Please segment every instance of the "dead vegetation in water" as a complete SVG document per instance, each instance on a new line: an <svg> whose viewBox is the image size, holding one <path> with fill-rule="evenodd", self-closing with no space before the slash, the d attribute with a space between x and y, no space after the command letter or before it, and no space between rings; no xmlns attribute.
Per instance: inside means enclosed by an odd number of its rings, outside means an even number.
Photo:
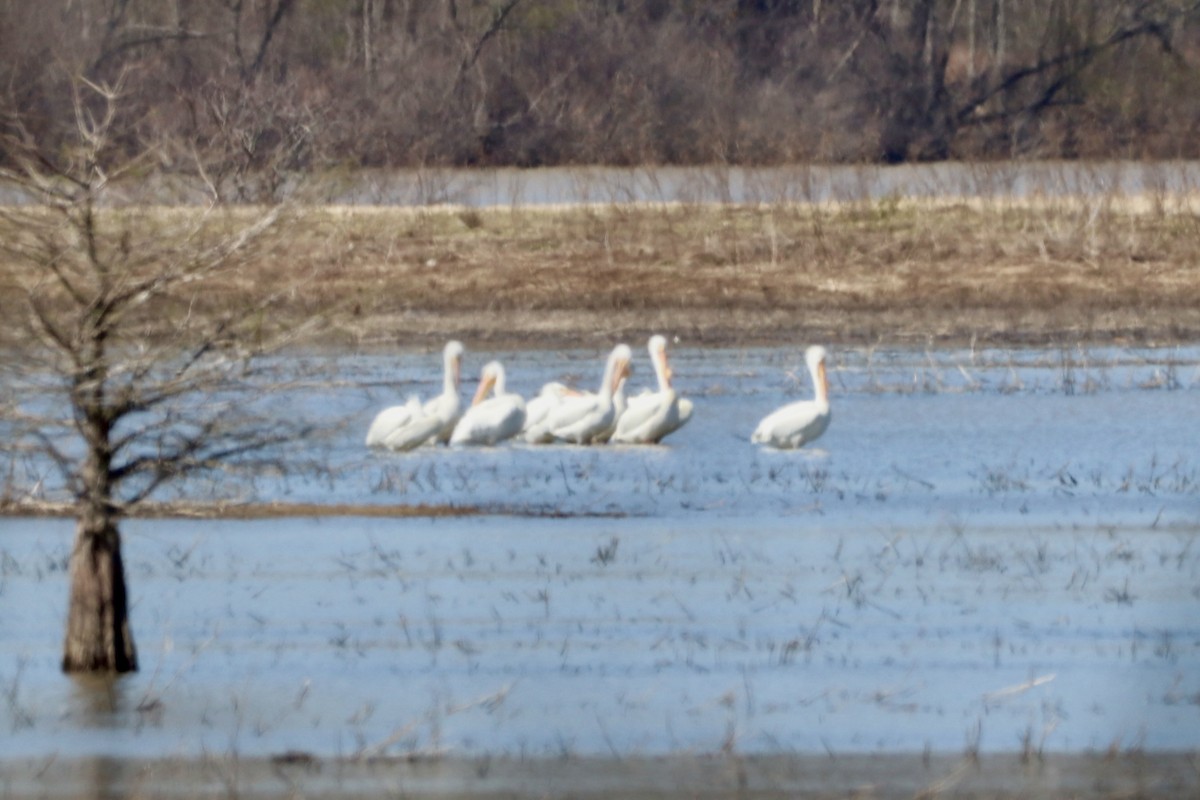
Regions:
<svg viewBox="0 0 1200 800"><path fill-rule="evenodd" d="M693 345L771 343L816 339L835 343L976 341L1013 344L1071 341L1180 341L1200 336L1200 265L1195 256L1200 217L1184 204L1058 201L1036 203L899 201L891 199L836 205L613 205L554 208L429 209L320 207L291 209L246 268L196 297L188 313L203 314L273 294L270 325L289 325L327 314L323 344L363 347L427 345L453 336L498 347L587 345L666 329ZM14 314L19 279L11 263L0 263L0 313ZM123 210L123 214L145 214L149 226L187 211ZM167 319L147 316L147 335Z"/></svg>
<svg viewBox="0 0 1200 800"><path fill-rule="evenodd" d="M549 507L503 506L492 504L475 506L449 503L373 503L245 502L188 502L145 502L131 510L127 516L142 519L208 519L245 520L336 517L381 518L439 518L479 516L514 516L526 518L619 518L629 515L623 512L590 511L570 512ZM0 518L9 517L73 518L77 512L72 503L26 498L0 498Z"/></svg>
<svg viewBox="0 0 1200 800"><path fill-rule="evenodd" d="M374 517L395 518L418 517L462 517L495 512L478 508L446 504L338 504L259 502L158 502L140 504L128 516L146 519L226 519L239 520L333 517ZM13 499L0 502L0 516L53 517L75 517L76 510L72 503L27 499Z"/></svg>

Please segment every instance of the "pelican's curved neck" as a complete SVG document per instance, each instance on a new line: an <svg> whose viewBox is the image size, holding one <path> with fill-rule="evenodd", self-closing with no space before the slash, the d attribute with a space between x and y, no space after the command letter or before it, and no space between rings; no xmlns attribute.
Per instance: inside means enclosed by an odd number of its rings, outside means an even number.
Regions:
<svg viewBox="0 0 1200 800"><path fill-rule="evenodd" d="M666 393L671 387L671 377L665 351L659 350L654 353L652 359L656 374L659 390Z"/></svg>
<svg viewBox="0 0 1200 800"><path fill-rule="evenodd" d="M504 369L498 365L494 371L493 389L495 396L500 396L506 394L506 377Z"/></svg>
<svg viewBox="0 0 1200 800"><path fill-rule="evenodd" d="M825 363L822 359L809 369L813 379L815 394L815 401L819 404L827 407L829 404L829 392L828 381Z"/></svg>
<svg viewBox="0 0 1200 800"><path fill-rule="evenodd" d="M613 394L613 383L616 369L617 357L613 354L607 362L600 389L598 395L606 401L610 401Z"/></svg>
<svg viewBox="0 0 1200 800"><path fill-rule="evenodd" d="M457 394L459 381L459 374L458 363L454 355L449 353L445 356L444 363L443 395L453 395Z"/></svg>

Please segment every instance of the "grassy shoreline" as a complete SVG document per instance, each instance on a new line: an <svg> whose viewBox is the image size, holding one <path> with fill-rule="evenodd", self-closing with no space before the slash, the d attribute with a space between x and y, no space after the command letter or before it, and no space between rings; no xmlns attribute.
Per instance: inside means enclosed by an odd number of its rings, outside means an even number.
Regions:
<svg viewBox="0 0 1200 800"><path fill-rule="evenodd" d="M547 207L299 207L288 209L250 261L196 298L188 313L217 313L233 304L271 297L271 324L294 327L318 314L325 323L311 345L354 349L425 348L455 336L479 348L602 347L617 339L638 339L653 331L670 333L689 346L909 344L942 345L1167 344L1200 339L1200 204L1190 195L1084 198L881 200L833 204L712 205L660 204ZM0 267L0 313L18 313L19 275L11 262ZM202 210L147 208L122 210L145 227L171 227L161 220ZM261 210L243 207L213 214L215 231L253 219Z"/></svg>
<svg viewBox="0 0 1200 800"><path fill-rule="evenodd" d="M316 229L323 214L341 221L358 254L346 257L346 282L328 287L353 311L332 328L333 338L357 347L431 344L452 335L498 347L586 346L665 330L694 346L782 345L815 340L836 344L968 343L1026 344L1188 341L1200 337L1200 278L1194 242L1200 241L1200 220L1187 205L1144 199L1133 202L889 201L834 205L708 206L611 206L559 209L438 209L415 214L370 210L308 212Z"/></svg>

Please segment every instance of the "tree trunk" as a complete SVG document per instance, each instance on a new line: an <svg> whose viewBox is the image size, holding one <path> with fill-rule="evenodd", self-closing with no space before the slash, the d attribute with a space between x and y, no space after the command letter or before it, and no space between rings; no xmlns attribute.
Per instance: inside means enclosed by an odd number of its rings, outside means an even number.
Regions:
<svg viewBox="0 0 1200 800"><path fill-rule="evenodd" d="M77 524L75 540L70 562L70 596L62 668L64 672L108 672L123 673L137 670L137 656L128 620L125 578L120 549L120 536L114 519L109 514L89 508L83 511Z"/></svg>

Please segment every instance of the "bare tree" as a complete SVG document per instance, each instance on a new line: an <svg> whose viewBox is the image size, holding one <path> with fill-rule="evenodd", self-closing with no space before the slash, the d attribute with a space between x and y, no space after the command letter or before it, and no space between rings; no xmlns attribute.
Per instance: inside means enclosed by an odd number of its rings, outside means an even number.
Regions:
<svg viewBox="0 0 1200 800"><path fill-rule="evenodd" d="M993 43L990 68L976 72L970 41L976 29L972 3L964 14L962 0L917 0L884 17L870 2L862 21L882 62L861 66L872 77L892 76L877 83L876 101L882 110L881 155L888 161L943 159L952 155L956 141L962 134L978 128L1011 140L1013 131L1055 109L1083 103L1085 76L1113 51L1143 41L1152 42L1169 54L1175 51L1181 23L1200 14L1200 2L1030 3L1024 10L1019 40L1010 42L1014 23L1007 0L994 0L991 36ZM959 76L950 72L952 50L966 46L972 63Z"/></svg>
<svg viewBox="0 0 1200 800"><path fill-rule="evenodd" d="M49 153L72 137L73 123L65 82L47 63L60 63L98 83L128 75L126 108L138 127L118 134L135 147L146 135L198 141L238 136L240 149L209 175L222 190L252 198L268 181L248 177L279 149L305 170L362 166L676 163L913 160L1027 157L1195 157L1200 104L1193 90L1200 43L1200 2L1193 0L720 0L360 0L333 2L285 0L47 0L31 15L26 1L0 0L0 132L17 112Z"/></svg>
<svg viewBox="0 0 1200 800"><path fill-rule="evenodd" d="M70 594L62 667L67 672L125 672L137 669L137 654L130 627L118 522L130 510L178 479L218 469L282 467L277 448L308 433L303 424L276 418L242 391L246 386L269 387L273 377L261 357L299 334L275 329L267 313L275 296L239 296L240 273L263 255L286 209L278 205L249 211L212 204L182 208L143 207L122 202L122 181L143 181L158 153L151 147L130 158L112 142L121 99L120 88L79 81L73 97L78 139L58 156L47 156L29 139L11 135L4 144L14 166L0 169L0 178L23 192L23 202L0 208L0 258L12 285L0 300L0 311L9 322L0 345L7 354L0 372L10 396L0 415L5 448L57 466L62 492L72 500L77 523L70 565Z"/></svg>

